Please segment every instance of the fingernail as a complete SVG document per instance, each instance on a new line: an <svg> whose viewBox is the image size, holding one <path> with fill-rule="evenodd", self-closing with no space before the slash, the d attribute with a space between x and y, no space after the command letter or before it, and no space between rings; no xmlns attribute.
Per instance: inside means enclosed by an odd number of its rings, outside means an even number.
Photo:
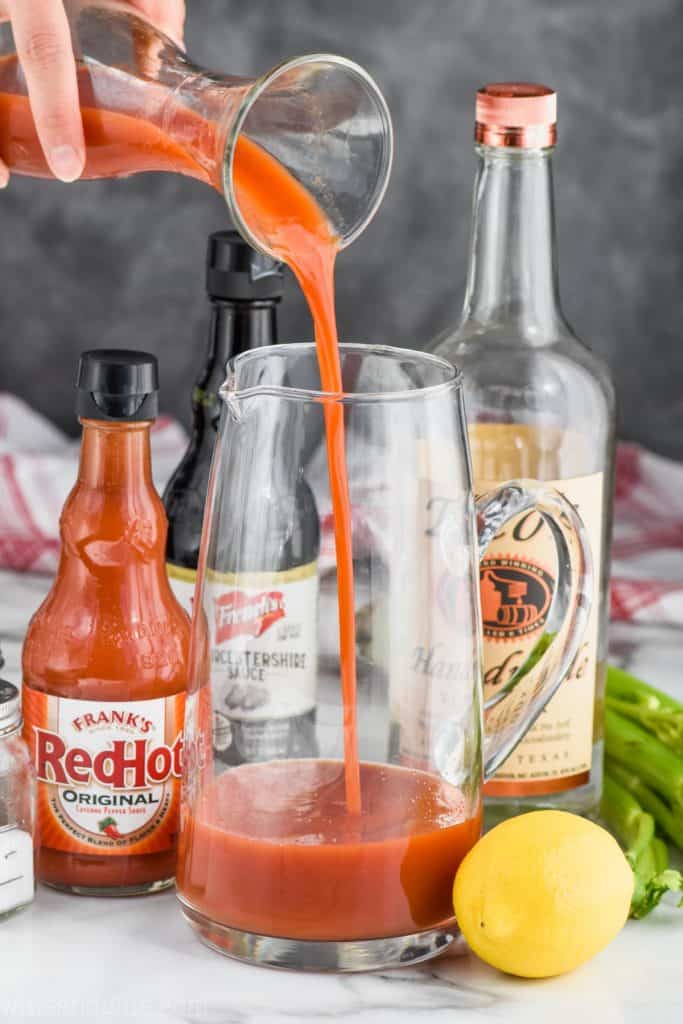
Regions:
<svg viewBox="0 0 683 1024"><path fill-rule="evenodd" d="M50 165L53 172L59 180L69 183L74 181L80 177L83 169L83 162L77 151L71 145L63 145L53 148L50 154Z"/></svg>
<svg viewBox="0 0 683 1024"><path fill-rule="evenodd" d="M9 181L10 176L7 168L0 165L0 190L8 187Z"/></svg>

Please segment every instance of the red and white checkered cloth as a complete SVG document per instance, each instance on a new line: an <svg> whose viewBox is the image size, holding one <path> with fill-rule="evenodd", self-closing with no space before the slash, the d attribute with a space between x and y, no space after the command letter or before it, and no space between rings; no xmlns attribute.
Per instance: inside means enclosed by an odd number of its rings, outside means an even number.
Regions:
<svg viewBox="0 0 683 1024"><path fill-rule="evenodd" d="M615 501L615 518L612 560L611 614L614 619L681 626L683 622L683 465L645 450L635 444L621 444L618 448Z"/></svg>
<svg viewBox="0 0 683 1024"><path fill-rule="evenodd" d="M75 481L80 443L66 436L47 420L13 395L0 393L0 568L49 573L56 571L59 549L59 518L62 507ZM157 487L162 489L185 449L187 439L182 427L167 417L160 417L153 427L152 442L154 476Z"/></svg>
<svg viewBox="0 0 683 1024"><path fill-rule="evenodd" d="M631 444L621 444L618 449L613 554L611 612L613 618L631 621L683 625L683 466ZM0 568L51 573L56 569L59 547L58 523L60 511L75 479L79 442L69 438L15 396L0 393ZM155 483L161 491L185 449L187 439L182 427L167 417L160 417L151 433ZM330 516L323 511L323 560L333 561Z"/></svg>

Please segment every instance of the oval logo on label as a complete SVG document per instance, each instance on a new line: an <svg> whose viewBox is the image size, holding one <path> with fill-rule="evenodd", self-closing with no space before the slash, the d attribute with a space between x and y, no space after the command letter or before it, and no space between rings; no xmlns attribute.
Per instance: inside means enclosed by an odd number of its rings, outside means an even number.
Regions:
<svg viewBox="0 0 683 1024"><path fill-rule="evenodd" d="M528 635L540 629L545 623L552 599L555 580L545 569L525 559L506 557L496 557L483 560L480 567L480 589L484 634L485 638L504 640Z"/></svg>

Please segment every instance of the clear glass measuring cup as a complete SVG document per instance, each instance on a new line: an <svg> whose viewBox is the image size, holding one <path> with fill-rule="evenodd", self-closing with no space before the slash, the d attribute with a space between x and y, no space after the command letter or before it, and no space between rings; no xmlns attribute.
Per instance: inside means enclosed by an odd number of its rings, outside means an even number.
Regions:
<svg viewBox="0 0 683 1024"><path fill-rule="evenodd" d="M323 393L314 346L290 345L245 353L230 364L219 437L211 475L194 611L184 752L185 774L177 889L185 915L207 944L243 960L302 969L358 970L415 962L440 952L458 934L451 903L452 882L459 862L481 834L482 780L501 763L567 676L585 627L591 590L590 555L577 511L558 492L531 482L512 482L474 501L460 377L449 363L419 352L357 345L340 345L344 393ZM534 507L549 524L556 546L555 578L548 611L526 663L485 703L482 695L479 560L503 523ZM353 533L357 672L355 746L360 762L360 812L350 812L345 792L344 734L350 718L340 690L336 566L331 541L324 419L331 402L343 405Z"/></svg>

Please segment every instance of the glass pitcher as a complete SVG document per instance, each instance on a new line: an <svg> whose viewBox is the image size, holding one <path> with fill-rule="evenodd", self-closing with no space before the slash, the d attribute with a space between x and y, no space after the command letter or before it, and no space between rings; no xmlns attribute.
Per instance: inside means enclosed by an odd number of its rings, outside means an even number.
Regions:
<svg viewBox="0 0 683 1024"><path fill-rule="evenodd" d="M229 364L220 432L212 468L194 608L184 749L185 776L177 882L184 914L205 942L221 951L252 962L303 969L360 970L416 962L442 951L458 935L450 898L457 865L481 834L483 778L495 771L567 676L586 624L592 573L583 527L574 507L551 488L514 481L474 502L459 373L440 358L406 350L356 345L340 345L343 394L322 393L314 345L291 345L245 353ZM527 660L484 705L482 693L479 559L505 522L534 507L548 523L555 541L556 561L546 617ZM360 761L360 814L347 810L344 770L344 723L350 721L340 691L336 572L331 538L324 413L332 402L343 405L352 520L357 648L356 747ZM525 594L506 595L521 605Z"/></svg>
<svg viewBox="0 0 683 1024"><path fill-rule="evenodd" d="M240 177L252 173L254 151L268 154L314 198L342 247L354 240L371 220L385 192L391 167L393 142L390 116L384 98L372 78L359 66L341 57L317 53L287 61L258 79L214 74L193 64L175 43L131 9L110 0L65 0L77 61L78 80L87 154L84 178L118 177L144 171L176 172L194 177L223 193L236 226L249 243L268 252L269 243L246 218ZM9 21L0 22L0 157L15 173L50 177L36 134Z"/></svg>

